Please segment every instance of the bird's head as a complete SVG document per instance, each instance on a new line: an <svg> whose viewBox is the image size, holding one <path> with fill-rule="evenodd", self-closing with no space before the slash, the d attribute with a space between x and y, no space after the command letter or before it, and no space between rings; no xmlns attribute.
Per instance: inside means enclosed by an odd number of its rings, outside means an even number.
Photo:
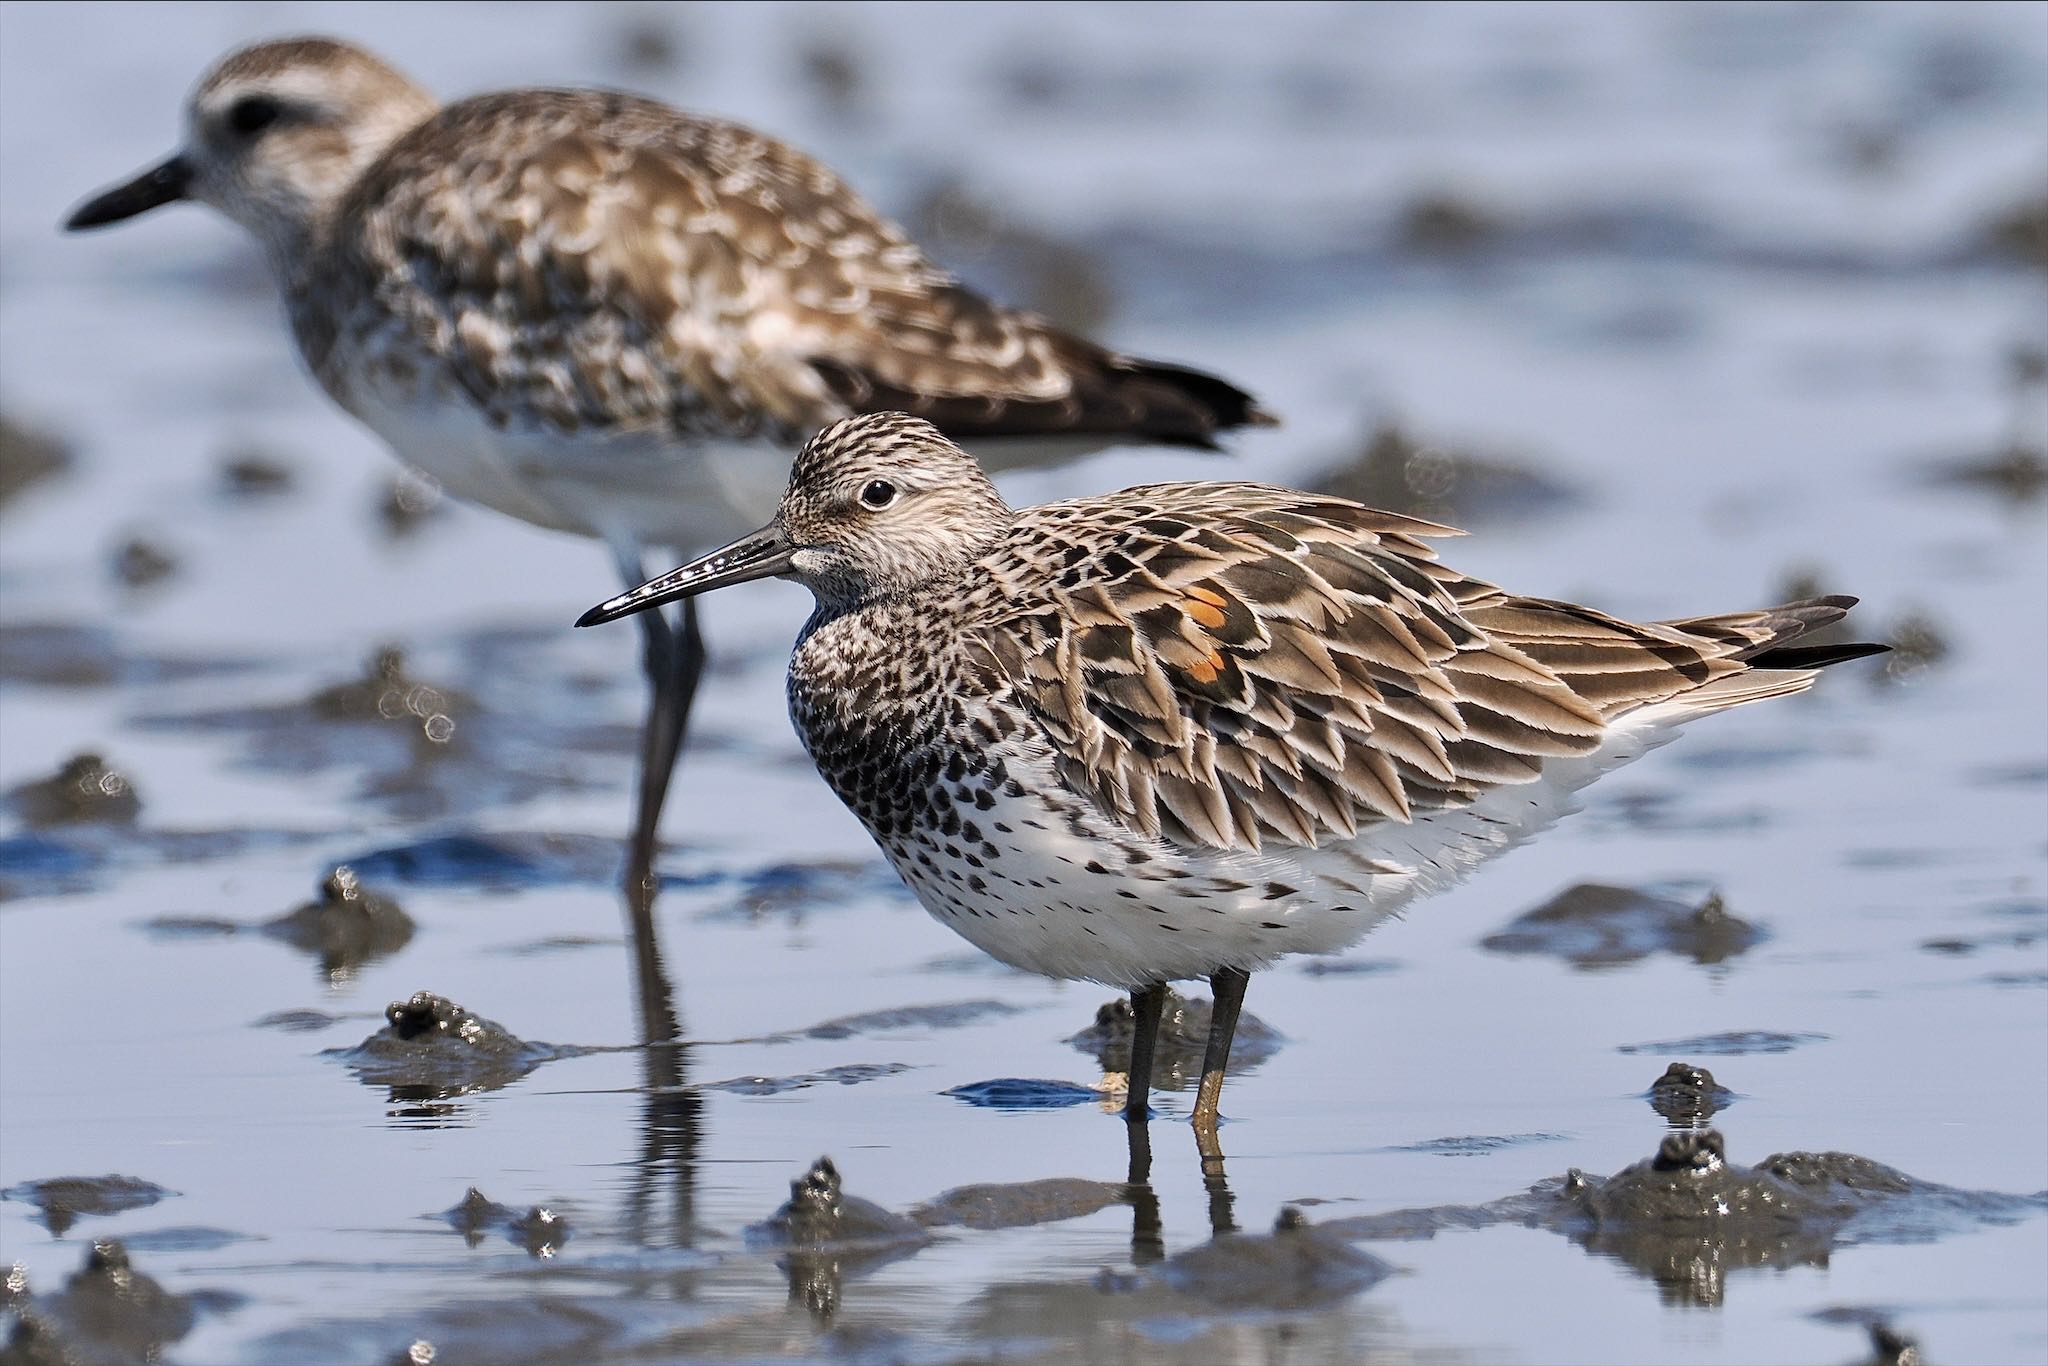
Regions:
<svg viewBox="0 0 2048 1366"><path fill-rule="evenodd" d="M767 527L592 609L577 624L593 625L724 586L770 576L801 580L827 607L848 608L905 591L963 569L1009 526L1012 513L974 458L926 422L899 412L847 418L819 432L799 453L775 518Z"/></svg>
<svg viewBox="0 0 2048 1366"><path fill-rule="evenodd" d="M397 139L436 111L434 98L375 56L351 44L321 37L264 42L231 52L204 75L187 101L183 145L167 160L89 199L72 212L65 225L72 232L112 224L181 199L209 204L256 235L276 256L291 257L330 213L363 171Z"/></svg>

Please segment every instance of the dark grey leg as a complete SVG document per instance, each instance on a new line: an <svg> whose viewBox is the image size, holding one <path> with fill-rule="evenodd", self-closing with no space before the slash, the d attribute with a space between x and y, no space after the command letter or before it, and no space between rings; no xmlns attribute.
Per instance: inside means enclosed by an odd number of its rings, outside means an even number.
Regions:
<svg viewBox="0 0 2048 1366"><path fill-rule="evenodd" d="M1250 974L1242 969L1224 969L1211 976L1213 1000L1211 1029L1206 1047L1201 1081L1192 1121L1197 1130L1214 1134L1219 1114L1220 1095L1235 1032Z"/></svg>
<svg viewBox="0 0 2048 1366"><path fill-rule="evenodd" d="M1149 1097L1157 1037L1167 993L1166 983L1161 982L1132 991L1133 1036L1125 1117L1128 1123L1143 1125L1149 1120Z"/></svg>
<svg viewBox="0 0 2048 1366"><path fill-rule="evenodd" d="M651 903L659 819L687 731L689 714L706 659L693 599L681 603L680 628L673 626L659 609L641 613L645 668L652 696L642 736L635 821L629 849L626 886L630 898ZM630 586L643 580L636 562L623 565Z"/></svg>

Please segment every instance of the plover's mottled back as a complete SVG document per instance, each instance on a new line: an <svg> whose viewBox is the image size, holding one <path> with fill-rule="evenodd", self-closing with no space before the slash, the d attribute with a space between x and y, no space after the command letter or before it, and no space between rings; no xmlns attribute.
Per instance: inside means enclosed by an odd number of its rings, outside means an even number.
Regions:
<svg viewBox="0 0 2048 1366"><path fill-rule="evenodd" d="M1577 605L1518 596L1444 567L1427 543L1449 529L1330 497L1253 484L1171 483L1011 511L967 454L914 417L888 414L839 422L799 455L777 520L762 532L591 610L586 625L736 581L778 574L805 582L819 602L795 649L788 680L792 718L818 767L932 913L999 960L1036 972L1133 988L1140 1021L1155 1020L1166 980L1210 975L1220 1006L1197 1115L1211 1120L1246 973L1289 953L1340 951L1416 895L1441 887L1571 811L1576 791L1700 715L1809 688L1819 667L1881 648L1790 643L1843 615L1853 599L1831 598L1721 616L1638 625ZM1130 1105L1143 1113L1145 1065L1137 1063Z"/></svg>
<svg viewBox="0 0 2048 1366"><path fill-rule="evenodd" d="M823 165L767 135L618 92L523 90L472 97L445 107L367 51L328 39L265 42L223 58L191 95L184 148L166 163L80 206L68 226L94 228L181 198L212 204L262 240L285 290L293 329L310 369L339 403L454 494L537 524L606 539L633 582L642 545L688 546L721 522L720 497L766 508L783 481L787 450L827 423L863 410L910 409L962 439L1212 444L1220 431L1270 420L1242 390L1209 374L1120 355L966 290ZM690 641L682 659L654 616L649 661L669 711L694 683L697 653ZM667 780L659 747L642 757Z"/></svg>

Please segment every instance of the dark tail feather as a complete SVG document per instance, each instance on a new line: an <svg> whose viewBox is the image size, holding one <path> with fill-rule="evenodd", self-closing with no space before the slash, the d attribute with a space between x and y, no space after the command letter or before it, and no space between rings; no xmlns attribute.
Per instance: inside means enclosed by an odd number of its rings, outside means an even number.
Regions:
<svg viewBox="0 0 2048 1366"><path fill-rule="evenodd" d="M1814 668L1889 651L1890 646L1855 642L1829 642L1796 646L1791 643L1841 621L1858 600L1848 595L1829 595L1748 612L1690 619L1665 623L1696 635L1738 646L1727 655L1760 669L1791 669Z"/></svg>
<svg viewBox="0 0 2048 1366"><path fill-rule="evenodd" d="M809 362L837 397L856 412L904 411L930 421L951 438L1095 436L1136 440L1206 450L1218 450L1217 434L1239 427L1276 425L1277 419L1237 386L1205 372L1119 356L1076 338L1061 338L1071 391L1055 400L1008 392L999 384L967 394L924 393L833 358L814 358Z"/></svg>
<svg viewBox="0 0 2048 1366"><path fill-rule="evenodd" d="M1754 662L1757 656L1842 620L1859 599L1846 595L1830 595L1790 603L1762 610L1755 615L1761 618L1756 627L1764 633L1749 649L1738 652L1735 657Z"/></svg>
<svg viewBox="0 0 2048 1366"><path fill-rule="evenodd" d="M1892 646L1875 643L1844 643L1836 645L1786 646L1768 648L1746 660L1753 669L1813 669L1851 660L1891 652Z"/></svg>
<svg viewBox="0 0 2048 1366"><path fill-rule="evenodd" d="M1798 645L1790 643L1841 621L1859 599L1846 595L1831 595L1794 602L1763 610L1761 627L1770 634L1736 656L1757 669L1810 669L1889 652L1890 645L1856 642Z"/></svg>
<svg viewBox="0 0 2048 1366"><path fill-rule="evenodd" d="M1169 443L1213 447L1213 434L1249 426L1276 426L1279 418L1260 407L1250 394L1220 377L1186 367L1126 357L1114 357L1105 370L1128 395L1152 399L1140 405L1152 429L1147 434Z"/></svg>

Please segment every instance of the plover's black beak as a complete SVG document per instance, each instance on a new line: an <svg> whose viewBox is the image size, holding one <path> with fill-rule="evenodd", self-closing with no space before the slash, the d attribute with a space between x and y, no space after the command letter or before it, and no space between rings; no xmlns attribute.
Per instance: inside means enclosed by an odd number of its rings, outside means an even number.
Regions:
<svg viewBox="0 0 2048 1366"><path fill-rule="evenodd" d="M795 549L776 522L715 552L651 580L586 612L575 624L584 627L613 621L666 603L735 584L790 573Z"/></svg>
<svg viewBox="0 0 2048 1366"><path fill-rule="evenodd" d="M74 210L63 225L68 232L91 229L127 219L161 206L187 198L191 177L190 164L181 156L174 156L129 181L98 194Z"/></svg>

